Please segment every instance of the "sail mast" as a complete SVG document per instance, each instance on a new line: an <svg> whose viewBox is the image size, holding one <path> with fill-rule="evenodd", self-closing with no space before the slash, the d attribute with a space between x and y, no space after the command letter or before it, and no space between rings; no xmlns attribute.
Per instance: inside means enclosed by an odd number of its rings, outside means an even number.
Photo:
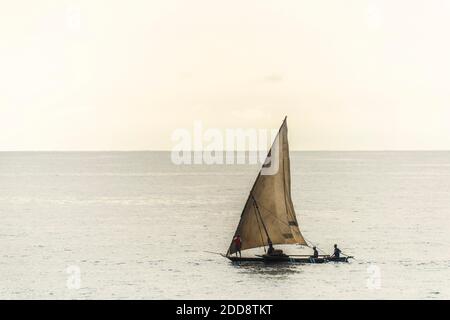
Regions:
<svg viewBox="0 0 450 320"><path fill-rule="evenodd" d="M253 195L251 195L254 202L254 204L257 214L258 214L261 221L261 223L265 232L269 243L271 242L269 234L265 225L262 217L257 203Z"/></svg>

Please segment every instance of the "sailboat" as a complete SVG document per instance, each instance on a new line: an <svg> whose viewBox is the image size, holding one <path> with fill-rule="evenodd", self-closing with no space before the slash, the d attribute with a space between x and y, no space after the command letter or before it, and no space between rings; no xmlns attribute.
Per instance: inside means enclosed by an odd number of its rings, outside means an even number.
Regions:
<svg viewBox="0 0 450 320"><path fill-rule="evenodd" d="M310 246L301 233L291 197L291 184L287 121L286 116L249 194L241 215L239 223L225 257L234 262L250 262L254 261L267 262L323 263L332 261L337 262L348 262L349 256L336 257L328 255L319 255L315 257L308 255L288 255L279 250L275 250L273 246L278 244ZM264 248L264 254L247 257L237 256L237 252L255 248ZM236 241L236 236L241 240L240 249Z"/></svg>

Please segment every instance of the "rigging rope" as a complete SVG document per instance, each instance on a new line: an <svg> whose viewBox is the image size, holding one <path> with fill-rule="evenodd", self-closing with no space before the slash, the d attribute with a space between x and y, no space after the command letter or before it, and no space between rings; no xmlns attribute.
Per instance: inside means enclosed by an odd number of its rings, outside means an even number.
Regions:
<svg viewBox="0 0 450 320"><path fill-rule="evenodd" d="M260 204L259 207L260 207L272 214L271 218L272 217L276 219L280 222L284 224L289 227L290 227L290 225L284 221L277 217L277 215L265 207Z"/></svg>
<svg viewBox="0 0 450 320"><path fill-rule="evenodd" d="M263 245L264 251L266 254L266 249L264 243L263 235L261 230L261 226L260 226L258 218L257 209L255 204L255 200L253 199L254 200L253 205L255 212L257 222L260 233L261 239Z"/></svg>
<svg viewBox="0 0 450 320"><path fill-rule="evenodd" d="M302 234L303 237L307 243L307 246L311 248L314 246L318 249L318 251L323 253L325 255L331 255L317 245L308 239ZM278 216L264 206L260 204L259 203L259 207L271 214L273 215L270 217L274 218L285 225L289 227L290 227L290 225L284 221L277 217ZM342 252L340 252L344 255L349 256ZM261 219L263 218L261 217L260 217ZM309 245L308 243L309 241Z"/></svg>
<svg viewBox="0 0 450 320"><path fill-rule="evenodd" d="M308 239L302 234L303 237L307 243L307 246L311 248L315 246L318 250L319 251L326 255L330 255L328 253L320 248L315 244ZM272 214L272 217L279 221L281 223L282 223L287 226L290 227L290 225L276 216L273 212L260 204L259 207L268 212Z"/></svg>
<svg viewBox="0 0 450 320"><path fill-rule="evenodd" d="M317 248L318 250L319 251L326 255L330 255L329 254L320 248L319 249L318 245L315 244L308 239L304 237L305 241L309 242L312 246ZM310 245L308 246L312 248Z"/></svg>

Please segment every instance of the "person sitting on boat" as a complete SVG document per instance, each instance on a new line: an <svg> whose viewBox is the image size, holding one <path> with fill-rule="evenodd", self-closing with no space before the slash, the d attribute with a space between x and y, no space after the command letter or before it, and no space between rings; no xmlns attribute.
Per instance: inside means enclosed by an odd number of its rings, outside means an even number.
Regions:
<svg viewBox="0 0 450 320"><path fill-rule="evenodd" d="M318 258L319 254L319 253L316 247L314 245L313 250L314 250L313 252L313 256L310 257L317 259L315 258Z"/></svg>
<svg viewBox="0 0 450 320"><path fill-rule="evenodd" d="M273 245L270 239L268 242L269 249L268 247L268 249L267 254L273 256L275 256L284 255L283 251L279 249L274 249Z"/></svg>
<svg viewBox="0 0 450 320"><path fill-rule="evenodd" d="M240 258L241 256L241 251L242 241L239 234L237 234L233 240L236 250L236 257L238 254L239 253Z"/></svg>
<svg viewBox="0 0 450 320"><path fill-rule="evenodd" d="M337 246L337 244L334 244L334 252L332 256L330 257L335 258L340 258L341 251Z"/></svg>
<svg viewBox="0 0 450 320"><path fill-rule="evenodd" d="M272 255L275 250L271 241L269 239L268 244L269 247L267 253L268 255Z"/></svg>

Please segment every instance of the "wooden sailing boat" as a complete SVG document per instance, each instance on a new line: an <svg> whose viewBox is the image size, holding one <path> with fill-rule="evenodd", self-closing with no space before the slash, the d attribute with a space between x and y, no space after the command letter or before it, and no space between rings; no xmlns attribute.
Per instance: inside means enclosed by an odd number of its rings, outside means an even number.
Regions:
<svg viewBox="0 0 450 320"><path fill-rule="evenodd" d="M274 250L272 245L281 244L294 244L308 246L300 230L291 198L290 165L288 140L287 135L287 122L285 118L282 124L264 163L256 179L243 209L240 220L232 241L225 257L233 261L291 262L312 263L322 263L330 261L347 262L349 257L334 258L327 255L320 255L315 258L308 255L286 255L280 250ZM239 251L234 240L237 235L242 239L241 250L244 250L263 247L265 254L249 257L233 256ZM270 252L265 251L268 246Z"/></svg>

